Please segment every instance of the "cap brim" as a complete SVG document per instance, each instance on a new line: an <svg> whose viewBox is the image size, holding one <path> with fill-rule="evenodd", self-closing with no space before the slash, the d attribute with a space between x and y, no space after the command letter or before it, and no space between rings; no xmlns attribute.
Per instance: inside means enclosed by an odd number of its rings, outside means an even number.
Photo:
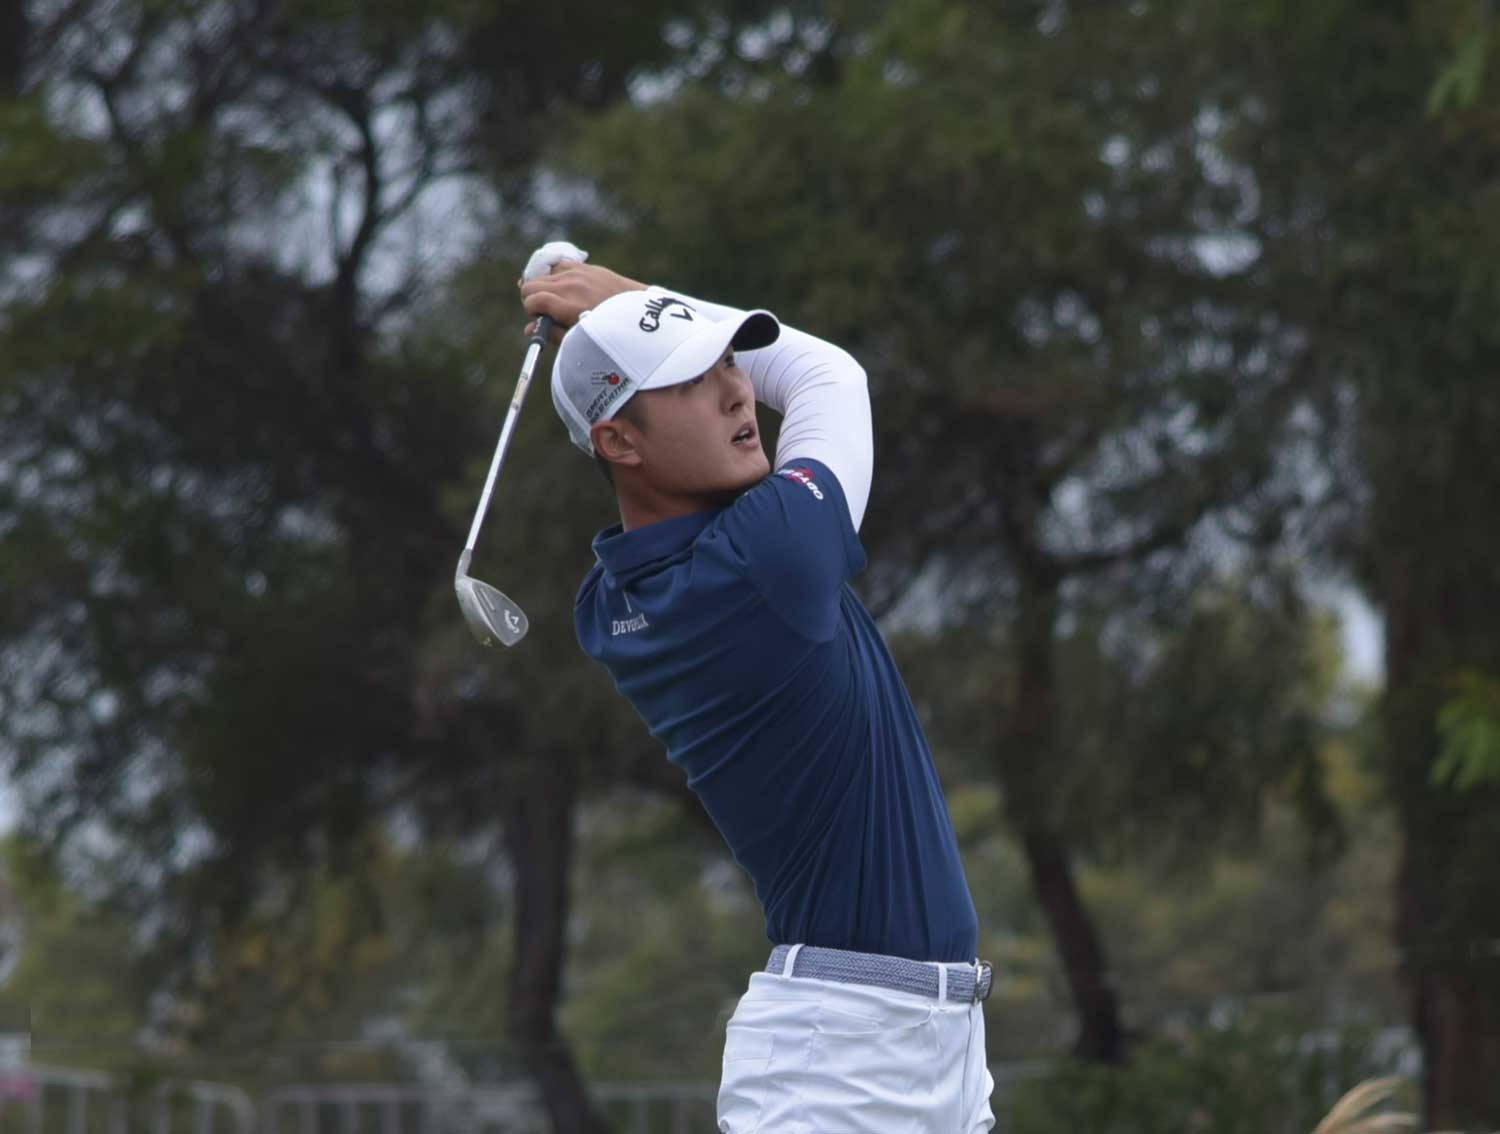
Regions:
<svg viewBox="0 0 1500 1134"><path fill-rule="evenodd" d="M758 349L769 345L779 339L780 325L774 315L764 310L757 310L747 313L730 342L736 350L745 350Z"/></svg>
<svg viewBox="0 0 1500 1134"><path fill-rule="evenodd" d="M699 332L683 342L641 383L640 389L655 389L673 385L695 378L711 369L731 346L737 350L753 350L769 345L779 337L780 324L770 312L762 310L748 312L740 320L726 320L708 324Z"/></svg>

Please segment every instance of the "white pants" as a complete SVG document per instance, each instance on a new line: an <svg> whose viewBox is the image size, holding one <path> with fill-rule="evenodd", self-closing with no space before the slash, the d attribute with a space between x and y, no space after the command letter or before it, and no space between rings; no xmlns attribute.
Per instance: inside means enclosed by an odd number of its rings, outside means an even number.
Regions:
<svg viewBox="0 0 1500 1134"><path fill-rule="evenodd" d="M757 972L728 1024L717 1110L720 1134L966 1134L993 1129L995 1120L988 1102L994 1085L986 1065L983 1013L979 1003L960 1003L869 986Z"/></svg>

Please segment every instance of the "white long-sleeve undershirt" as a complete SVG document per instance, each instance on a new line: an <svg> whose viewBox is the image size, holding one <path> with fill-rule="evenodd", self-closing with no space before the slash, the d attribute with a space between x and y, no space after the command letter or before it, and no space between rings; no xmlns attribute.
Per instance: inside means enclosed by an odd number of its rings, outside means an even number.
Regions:
<svg viewBox="0 0 1500 1134"><path fill-rule="evenodd" d="M854 528L859 529L868 500L873 474L872 418L865 370L843 349L783 323L778 339L768 347L736 352L736 360L750 377L757 400L783 415L774 467L780 468L797 457L818 460L833 472L843 490ZM715 321L743 318L743 311L674 292Z"/></svg>

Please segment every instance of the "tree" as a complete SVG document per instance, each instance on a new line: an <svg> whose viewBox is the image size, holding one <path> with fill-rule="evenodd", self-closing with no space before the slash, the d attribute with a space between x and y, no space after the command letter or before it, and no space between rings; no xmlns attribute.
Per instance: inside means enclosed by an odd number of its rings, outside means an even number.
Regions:
<svg viewBox="0 0 1500 1134"><path fill-rule="evenodd" d="M864 535L875 563L865 593L881 612L925 588L953 623L1004 627L974 659L996 682L980 694L998 715L988 756L1068 975L1079 1023L1078 1053L1107 1062L1122 1057L1124 1032L1102 945L1077 890L1066 812L1068 768L1057 649L1061 629L1099 589L1142 604L1178 602L1227 542L1238 542L1254 561L1301 490L1278 457L1309 361L1295 322L1263 288L1240 242L1253 209L1246 173L1221 148L1233 121L1216 110L1243 74L1221 74L1206 47L1218 30L1189 5L1063 9L1017 4L986 11L935 2L889 6L875 23L832 36L837 65L815 69L782 55L645 107L622 108L587 132L563 168L595 187L603 202L567 214L574 232L592 224L599 253L635 275L783 311L851 349L871 373L878 427L876 493ZM1309 745L1286 757L1316 789ZM1246 771L1265 780L1291 773L1281 759Z"/></svg>
<svg viewBox="0 0 1500 1134"><path fill-rule="evenodd" d="M604 4L592 16L513 5L492 14L444 4L356 12L342 5L257 3L227 9L188 0L170 4L71 4L61 13L21 10L7 66L0 182L6 188L4 307L0 323L0 521L9 551L0 572L0 688L7 769L21 787L26 829L66 856L101 832L118 850L104 884L155 933L153 987L190 1001L197 961L283 888L310 874L344 878L392 809L461 799L434 829L505 830L519 873L516 1032L562 1128L598 1126L553 1022L562 963L571 798L569 769L610 718L583 713L546 668L498 670L464 638L447 583L476 485L469 463L486 457L503 392L473 381L475 360L496 374L514 366L506 302L477 312L491 350L467 356L420 330L441 298L420 237L434 190L462 183L504 209L493 246L513 258L529 241L530 159L556 113L621 97L632 57L611 55L627 25L636 46L666 52L649 17ZM520 558L538 578L557 569L531 552ZM530 712L553 697L565 711ZM531 47L551 43L547 67Z"/></svg>
<svg viewBox="0 0 1500 1134"><path fill-rule="evenodd" d="M1493 526L1475 519L1492 511L1500 475L1490 442L1500 416L1492 365L1497 349L1496 268L1500 245L1493 166L1499 109L1493 84L1478 82L1494 52L1480 5L1395 3L1321 6L1316 14L1277 2L1258 6L1259 27L1241 42L1262 75L1257 125L1238 140L1254 158L1262 205L1261 237L1269 284L1300 309L1317 366L1330 482L1321 546L1363 585L1386 619L1385 688L1378 711L1380 756L1402 831L1397 937L1426 1059L1425 1122L1441 1128L1491 1120L1499 1110L1500 969L1491 949L1500 932L1495 913L1496 792L1491 783L1458 793L1433 772L1442 751L1441 708L1462 696L1464 675L1497 672Z"/></svg>

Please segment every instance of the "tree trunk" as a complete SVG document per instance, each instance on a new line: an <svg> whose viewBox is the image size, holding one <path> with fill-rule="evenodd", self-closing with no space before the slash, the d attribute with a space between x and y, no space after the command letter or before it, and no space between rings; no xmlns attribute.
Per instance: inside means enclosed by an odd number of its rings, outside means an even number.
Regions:
<svg viewBox="0 0 1500 1134"><path fill-rule="evenodd" d="M996 763L1010 821L1020 834L1036 896L1045 915L1063 966L1080 1025L1074 1055L1091 1061L1114 1063L1123 1060L1123 1036L1116 994L1110 985L1103 947L1077 890L1065 840L1054 817L1055 807L1045 781L1052 763L1056 718L1055 673L1053 662L1053 640L1058 604L1058 584L1055 575L1041 571L1023 572L1017 632L1017 666L1007 725L1002 731Z"/></svg>
<svg viewBox="0 0 1500 1134"><path fill-rule="evenodd" d="M1424 1129L1490 1128L1500 1114L1500 957L1495 954L1500 928L1492 887L1496 849L1500 844L1500 820L1479 795L1496 796L1493 787L1462 791L1431 784L1430 770L1438 754L1437 714L1450 692L1444 678L1463 664L1484 664L1464 641L1479 620L1413 559L1393 555L1383 577L1387 679L1382 708L1383 743L1403 835L1397 897L1397 938L1411 1001L1411 1017L1424 1054Z"/></svg>
<svg viewBox="0 0 1500 1134"><path fill-rule="evenodd" d="M1486 963L1493 969L1495 958L1456 950L1444 964L1408 964L1406 968L1412 992L1413 1019L1422 1044L1425 1069L1423 1088L1424 1129L1490 1129L1500 1113L1500 997L1496 996L1493 974L1487 981L1473 972L1473 966Z"/></svg>
<svg viewBox="0 0 1500 1134"><path fill-rule="evenodd" d="M557 1032L556 1017L565 954L577 771L574 757L546 755L520 758L515 790L507 801L504 836L516 874L515 960L509 1009L511 1041L540 1090L555 1134L602 1134L610 1129L607 1121L596 1111L565 1039Z"/></svg>
<svg viewBox="0 0 1500 1134"><path fill-rule="evenodd" d="M1411 1018L1424 1054L1424 1129L1491 1129L1500 1113L1500 956L1496 956L1497 931L1492 899L1475 892L1474 881L1482 868L1475 860L1481 854L1493 856L1500 841L1494 820L1479 823L1454 807L1454 800L1441 798L1443 790L1424 785L1408 787L1398 805L1404 835L1397 892L1397 937L1402 959L1401 969L1411 995Z"/></svg>
<svg viewBox="0 0 1500 1134"><path fill-rule="evenodd" d="M1124 1054L1117 998L1109 983L1102 946L1076 889L1065 845L1050 830L1024 830L1022 840L1037 898L1045 914L1063 964L1080 1026L1073 1048L1075 1057L1096 1062L1119 1063Z"/></svg>

